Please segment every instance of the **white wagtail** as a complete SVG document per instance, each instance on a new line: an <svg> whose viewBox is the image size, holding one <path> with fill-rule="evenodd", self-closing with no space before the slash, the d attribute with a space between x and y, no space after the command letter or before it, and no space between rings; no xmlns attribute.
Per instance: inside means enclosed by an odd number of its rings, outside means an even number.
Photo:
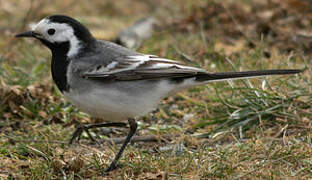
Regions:
<svg viewBox="0 0 312 180"><path fill-rule="evenodd" d="M212 73L200 68L187 66L175 61L158 57L153 55L147 55L135 52L131 50L110 42L95 39L87 28L76 20L70 17L62 15L53 15L43 19L33 27L31 31L18 34L15 37L31 37L39 40L52 51L52 60L51 69L53 79L59 89L71 103L92 116L103 120L103 123L85 126L83 130L85 130L96 127L119 126L126 125L123 122L128 120L130 127L130 131L118 153L107 169L107 172L115 168L116 164L137 128L136 117L146 114L152 110L157 106L158 101L167 96L181 90L214 81L245 78L272 75L293 74L301 72L301 70L295 69L233 72ZM78 128L74 133L70 143L79 135L80 136L82 130Z"/></svg>

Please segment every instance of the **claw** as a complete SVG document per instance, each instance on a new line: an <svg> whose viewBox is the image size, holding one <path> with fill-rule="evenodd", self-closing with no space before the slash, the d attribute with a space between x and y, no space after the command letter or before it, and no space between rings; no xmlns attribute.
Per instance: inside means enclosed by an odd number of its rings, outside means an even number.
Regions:
<svg viewBox="0 0 312 180"><path fill-rule="evenodd" d="M82 124L78 126L74 132L71 139L70 138L69 144L72 144L75 140L76 138L78 143L79 142L82 134L84 130L86 132L91 140L99 144L99 142L95 139L94 139L89 130L89 127L86 125Z"/></svg>
<svg viewBox="0 0 312 180"><path fill-rule="evenodd" d="M73 143L76 138L78 142L79 142L81 134L82 134L83 129L82 129L80 125L79 127L77 127L73 134L71 140L70 138L69 144L72 144Z"/></svg>
<svg viewBox="0 0 312 180"><path fill-rule="evenodd" d="M114 127L112 126L121 127L127 127L127 124L125 123L101 123L97 124L81 124L77 126L75 131L74 132L71 139L70 138L69 144L72 144L77 138L77 141L78 143L81 137L82 132L85 131L88 135L90 139L98 144L100 144L91 134L89 130L90 129L94 128L107 127Z"/></svg>

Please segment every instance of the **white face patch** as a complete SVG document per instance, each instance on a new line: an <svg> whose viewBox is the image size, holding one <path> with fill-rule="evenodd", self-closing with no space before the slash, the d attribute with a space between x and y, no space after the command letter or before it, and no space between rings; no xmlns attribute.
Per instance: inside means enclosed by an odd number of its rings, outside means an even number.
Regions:
<svg viewBox="0 0 312 180"><path fill-rule="evenodd" d="M72 27L65 23L57 23L51 22L47 19L43 19L37 24L32 27L32 30L37 33L41 35L38 37L46 40L52 43L60 43L68 41L70 42L70 47L68 52L67 55L69 57L75 56L79 51L81 47L81 43L74 34L74 30ZM49 29L54 29L55 33L51 35L48 32Z"/></svg>

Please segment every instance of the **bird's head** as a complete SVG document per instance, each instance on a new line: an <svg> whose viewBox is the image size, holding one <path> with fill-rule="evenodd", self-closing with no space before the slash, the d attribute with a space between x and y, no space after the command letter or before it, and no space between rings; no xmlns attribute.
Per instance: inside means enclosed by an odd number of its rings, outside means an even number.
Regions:
<svg viewBox="0 0 312 180"><path fill-rule="evenodd" d="M95 40L89 31L86 27L76 20L70 17L62 15L53 15L43 19L38 23L31 28L33 30L22 33L16 35L16 37L30 37L35 38L39 40L53 51L60 50L64 51L68 57L74 56L78 54L82 48L89 46Z"/></svg>

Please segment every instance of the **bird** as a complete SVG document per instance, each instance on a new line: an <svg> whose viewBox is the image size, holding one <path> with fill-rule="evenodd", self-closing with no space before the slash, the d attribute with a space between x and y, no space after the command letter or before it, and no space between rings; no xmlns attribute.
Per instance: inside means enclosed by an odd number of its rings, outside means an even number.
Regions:
<svg viewBox="0 0 312 180"><path fill-rule="evenodd" d="M103 127L112 127L117 126L128 127L127 122L130 130L125 140L112 161L105 171L107 173L117 167L117 163L126 147L137 130L137 118L146 114L156 108L160 100L179 91L200 85L204 85L210 82L274 75L296 74L303 71L299 69L264 70L233 72L210 72L201 68L185 65L177 61L159 57L155 55L143 54L116 44L112 42L96 39L91 33L87 27L74 18L64 15L56 15L47 16L41 20L28 31L14 35L18 38L27 37L36 39L51 50L52 57L51 68L52 78L59 90L70 102L81 110L96 118L101 118L101 122L94 124L86 124L76 128L70 141L70 144L85 131L90 134L88 130L92 128Z"/></svg>

